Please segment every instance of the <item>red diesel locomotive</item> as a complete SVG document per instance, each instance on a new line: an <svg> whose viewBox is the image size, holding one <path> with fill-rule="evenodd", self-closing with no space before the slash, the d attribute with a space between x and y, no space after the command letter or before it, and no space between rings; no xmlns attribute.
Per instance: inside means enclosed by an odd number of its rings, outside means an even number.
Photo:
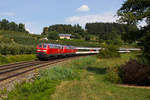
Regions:
<svg viewBox="0 0 150 100"><path fill-rule="evenodd" d="M37 58L40 60L47 60L47 59L55 57L56 59L56 57L60 57L71 56L76 55L95 54L99 53L99 51L103 48L83 47L78 47L63 45L56 44L46 43L42 43L38 45L36 49L37 49ZM137 48L120 48L120 51L118 52L127 52L141 50Z"/></svg>
<svg viewBox="0 0 150 100"><path fill-rule="evenodd" d="M37 49L37 58L41 60L45 60L53 57L64 56L71 56L76 54L77 50L74 46L59 45L57 44L43 43L42 43L38 45L36 49Z"/></svg>

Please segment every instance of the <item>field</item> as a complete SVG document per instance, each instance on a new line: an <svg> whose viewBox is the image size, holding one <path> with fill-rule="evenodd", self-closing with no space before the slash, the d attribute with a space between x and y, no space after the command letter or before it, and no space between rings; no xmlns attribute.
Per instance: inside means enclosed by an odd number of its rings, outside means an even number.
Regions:
<svg viewBox="0 0 150 100"><path fill-rule="evenodd" d="M22 55L8 55L6 56L0 55L0 65L5 64L13 63L17 62L26 61L35 60L36 58L36 56L32 54L24 55L26 54Z"/></svg>
<svg viewBox="0 0 150 100"><path fill-rule="evenodd" d="M62 82L61 85L58 86L56 91L55 94L52 95L53 100L94 100L148 100L150 99L149 92L150 94L150 90L144 89L133 88L121 87L115 84L113 84L109 82L105 79L105 77L107 73L106 68L122 64L127 61L130 57L134 58L134 55L133 55L127 54L129 55L122 55L122 57L120 60L119 58L113 59L101 59L99 60L94 57L90 57L86 58L86 62L82 60L84 63L85 64L81 65L80 64L76 67L85 67L80 71L82 71L80 74L80 80L68 81ZM91 62L92 60L94 62ZM91 63L89 64L90 61ZM80 61L81 63L81 59ZM93 60L94 59L96 60Z"/></svg>
<svg viewBox="0 0 150 100"><path fill-rule="evenodd" d="M123 64L132 58L135 58L135 53L131 54L122 54L121 56L121 60L120 58L108 59L99 59L98 60L96 56L91 56L74 60L70 62L59 65L53 66L53 68L48 69L44 71L40 72L39 76L36 78L34 82L25 82L21 84L16 86L16 88L12 91L8 93L8 100L60 100L149 100L150 98L149 93L150 95L150 90L148 89L136 88L122 87L117 84L113 84L110 82L106 80L107 72L107 68Z"/></svg>

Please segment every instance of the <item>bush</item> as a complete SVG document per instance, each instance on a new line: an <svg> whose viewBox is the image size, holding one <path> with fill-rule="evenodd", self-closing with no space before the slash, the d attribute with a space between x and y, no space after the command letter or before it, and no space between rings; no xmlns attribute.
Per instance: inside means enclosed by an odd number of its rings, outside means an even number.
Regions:
<svg viewBox="0 0 150 100"><path fill-rule="evenodd" d="M122 81L119 75L119 67L112 67L108 68L107 72L108 72L105 77L106 79L107 80L113 83L122 83Z"/></svg>
<svg viewBox="0 0 150 100"><path fill-rule="evenodd" d="M49 80L67 80L74 79L76 76L72 69L68 68L65 68L57 66L58 67L55 67L51 69L43 71L40 73L41 78L47 77Z"/></svg>
<svg viewBox="0 0 150 100"><path fill-rule="evenodd" d="M92 58L89 56L90 57L82 58L74 60L70 66L72 67L70 68L81 69L86 69L90 66L94 65L94 63L95 63L97 58L95 57Z"/></svg>
<svg viewBox="0 0 150 100"><path fill-rule="evenodd" d="M138 55L137 58L138 63L140 63L140 64L149 66L150 64L150 60L146 58L146 57L142 55Z"/></svg>
<svg viewBox="0 0 150 100"><path fill-rule="evenodd" d="M59 83L59 81L49 80L43 79L39 79L41 80L35 80L33 83L29 82L25 82L21 84L18 84L15 89L8 93L8 97L7 100L46 100L50 99L51 94L53 94L56 88L56 85L60 84Z"/></svg>
<svg viewBox="0 0 150 100"><path fill-rule="evenodd" d="M6 44L2 43L1 45L0 43L0 54L5 55L12 55L25 54L35 54L36 52L36 48L34 46L30 46L15 44Z"/></svg>
<svg viewBox="0 0 150 100"><path fill-rule="evenodd" d="M127 64L121 66L119 70L119 73L121 78L123 82L123 83L128 84L144 85L150 85L150 67L146 65L143 65L139 63L135 60L130 60L130 61L126 63Z"/></svg>
<svg viewBox="0 0 150 100"><path fill-rule="evenodd" d="M100 49L100 53L98 55L99 58L107 58L120 57L120 53L118 51L118 47L114 45L108 45L104 46L104 47L101 51Z"/></svg>
<svg viewBox="0 0 150 100"><path fill-rule="evenodd" d="M51 40L58 40L59 38L58 32L54 31L50 32L48 34L48 39Z"/></svg>

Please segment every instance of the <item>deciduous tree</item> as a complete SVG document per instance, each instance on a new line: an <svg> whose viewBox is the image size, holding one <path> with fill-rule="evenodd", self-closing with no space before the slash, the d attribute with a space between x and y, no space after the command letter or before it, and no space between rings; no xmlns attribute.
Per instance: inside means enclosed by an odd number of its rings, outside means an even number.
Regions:
<svg viewBox="0 0 150 100"><path fill-rule="evenodd" d="M136 32L137 34L140 33L141 37L139 37L140 41L140 45L143 51L143 55L147 60L148 58L148 63L150 60L150 0L126 0L122 6L118 11L118 16L120 16L120 22L125 22L129 24L136 24L141 21L146 20L147 24L147 26L143 27L140 31ZM135 38L134 36L133 38Z"/></svg>

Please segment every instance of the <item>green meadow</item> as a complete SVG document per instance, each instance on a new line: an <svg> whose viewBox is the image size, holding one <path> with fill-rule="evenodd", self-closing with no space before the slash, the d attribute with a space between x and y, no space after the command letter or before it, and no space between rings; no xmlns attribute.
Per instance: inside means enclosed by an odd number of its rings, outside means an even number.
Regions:
<svg viewBox="0 0 150 100"><path fill-rule="evenodd" d="M67 62L60 65L56 65L51 68L44 70L40 71L38 76L31 82L25 82L16 85L15 89L9 92L7 92L8 96L7 100L150 100L150 89L136 88L127 87L123 87L117 84L112 83L105 78L108 77L108 73L107 69L111 67L118 66L128 61L128 60L136 58L136 53L130 53L128 54L121 54L121 58L101 59L97 58L96 56L92 56L84 57Z"/></svg>

